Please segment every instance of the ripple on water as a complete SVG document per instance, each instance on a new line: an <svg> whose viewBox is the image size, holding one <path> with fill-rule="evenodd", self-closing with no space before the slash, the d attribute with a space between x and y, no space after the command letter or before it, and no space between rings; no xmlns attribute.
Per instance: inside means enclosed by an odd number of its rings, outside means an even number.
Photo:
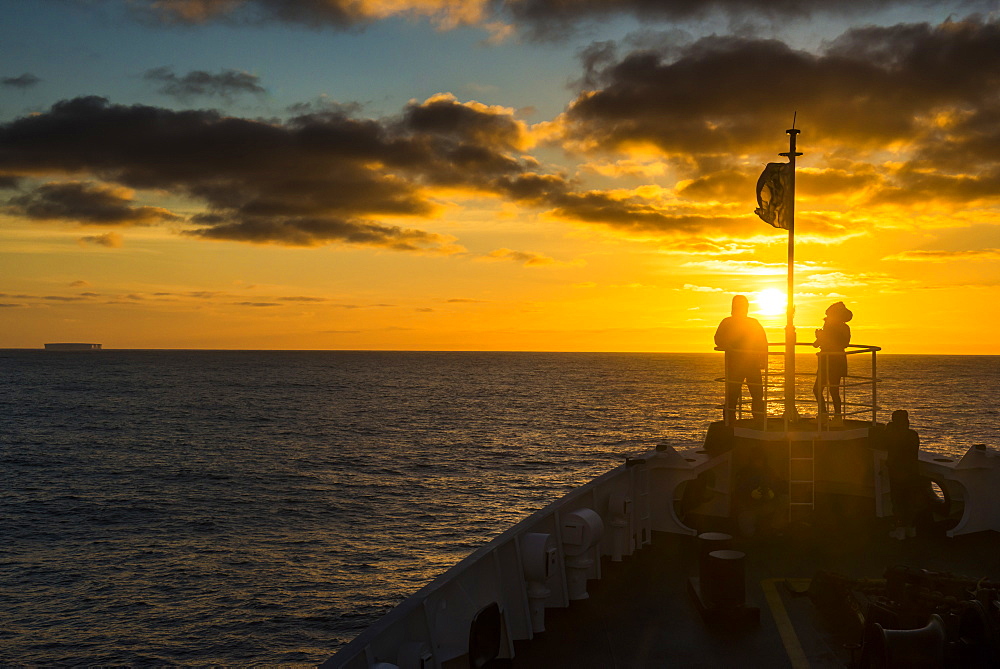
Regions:
<svg viewBox="0 0 1000 669"><path fill-rule="evenodd" d="M0 439L0 532L5 544L0 556L1 664L313 664L320 662L417 588L520 518L654 443L699 444L717 401L721 359L714 355L104 351L84 356L0 351L5 375L0 410L7 418ZM1000 358L880 356L882 407L908 409L926 448L956 454L972 443L997 444L995 395Z"/></svg>

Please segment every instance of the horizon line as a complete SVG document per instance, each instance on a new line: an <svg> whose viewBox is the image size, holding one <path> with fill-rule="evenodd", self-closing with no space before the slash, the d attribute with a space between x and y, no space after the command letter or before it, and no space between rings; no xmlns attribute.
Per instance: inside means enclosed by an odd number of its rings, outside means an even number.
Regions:
<svg viewBox="0 0 1000 669"><path fill-rule="evenodd" d="M182 347L135 347L107 348L102 345L102 349L76 351L68 350L49 350L42 347L0 347L0 351L37 351L51 353L97 353L111 351L179 351L230 352L285 352L370 353L512 353L539 354L606 354L637 355L697 355L710 354L717 355L723 352L714 350L684 351L643 351L597 350L576 351L571 350L517 349L346 349L324 348L320 349L250 348L204 348ZM882 350L878 355L952 356L998 357L1000 353L917 353L909 352L895 353ZM814 356L814 351L803 351L795 356Z"/></svg>

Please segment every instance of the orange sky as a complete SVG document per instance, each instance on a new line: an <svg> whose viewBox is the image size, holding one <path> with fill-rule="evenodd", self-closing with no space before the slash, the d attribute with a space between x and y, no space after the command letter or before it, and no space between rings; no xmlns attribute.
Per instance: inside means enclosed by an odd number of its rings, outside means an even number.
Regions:
<svg viewBox="0 0 1000 669"><path fill-rule="evenodd" d="M784 317L758 294L785 287L786 234L755 217L754 183L766 162L783 160L792 109L798 113L799 150L796 244L798 337L806 341L829 303L843 299L854 312L854 340L892 352L1000 354L994 305L1000 296L1000 22L989 14L960 19L894 16L863 28L836 25L815 47L796 46L811 24L797 35L697 33L649 46L633 34L580 49L570 88L555 91L536 108L502 104L503 91L462 96L441 91L377 113L339 98L286 107L284 113L248 113L230 98L256 86L277 107L263 77L208 76L221 94L210 105L195 97L101 98L59 94L0 109L0 347L38 347L49 341L95 341L111 348L398 349L463 350L707 351L735 292L746 293L772 340L780 340ZM6 87L30 95L40 84L6 74ZM195 82L162 68L145 77L179 85ZM490 23L480 6L465 21ZM778 105L773 90L792 91Z"/></svg>

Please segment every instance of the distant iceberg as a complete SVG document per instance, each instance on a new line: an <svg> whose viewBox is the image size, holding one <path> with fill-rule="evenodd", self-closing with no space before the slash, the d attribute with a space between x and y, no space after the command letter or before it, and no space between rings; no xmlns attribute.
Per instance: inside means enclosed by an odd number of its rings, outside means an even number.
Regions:
<svg viewBox="0 0 1000 669"><path fill-rule="evenodd" d="M44 346L45 350L68 351L83 351L102 350L102 344L98 343L45 343Z"/></svg>

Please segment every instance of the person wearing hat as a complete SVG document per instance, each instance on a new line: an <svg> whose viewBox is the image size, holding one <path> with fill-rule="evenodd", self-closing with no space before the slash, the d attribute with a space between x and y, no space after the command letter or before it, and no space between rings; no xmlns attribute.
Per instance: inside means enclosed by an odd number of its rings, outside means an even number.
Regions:
<svg viewBox="0 0 1000 669"><path fill-rule="evenodd" d="M851 331L847 324L853 317L852 312L840 301L827 308L823 328L815 330L816 339L812 346L819 348L816 379L813 390L818 406L817 420L824 422L827 418L827 410L825 392L828 388L834 411L833 422L841 422L843 418L840 385L842 378L847 375L847 359L845 350L851 339Z"/></svg>

